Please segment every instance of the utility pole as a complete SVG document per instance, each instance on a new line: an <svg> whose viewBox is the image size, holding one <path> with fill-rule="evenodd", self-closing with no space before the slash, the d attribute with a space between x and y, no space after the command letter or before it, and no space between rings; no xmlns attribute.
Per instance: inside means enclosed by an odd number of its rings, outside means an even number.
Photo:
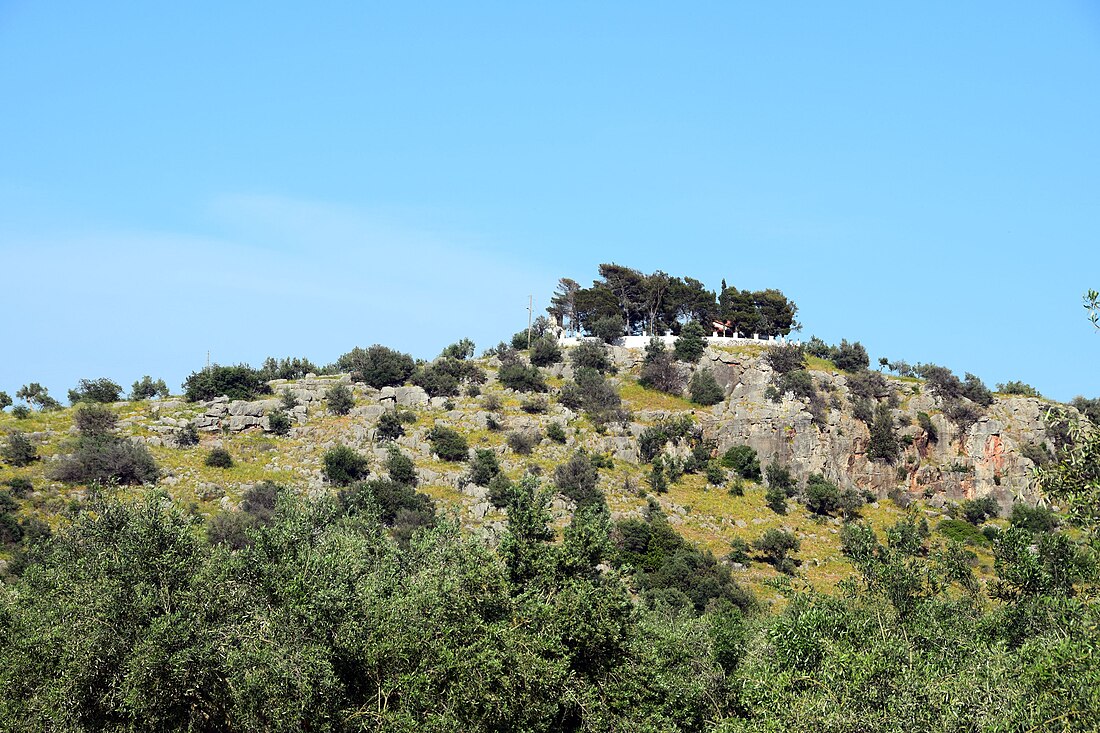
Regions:
<svg viewBox="0 0 1100 733"><path fill-rule="evenodd" d="M209 371L210 367L210 352L208 349L206 357L206 370Z"/></svg>
<svg viewBox="0 0 1100 733"><path fill-rule="evenodd" d="M527 338L528 342L527 347L529 351L531 347L532 311L533 313L533 296L529 294L529 303L528 307L529 317L529 322L527 334Z"/></svg>

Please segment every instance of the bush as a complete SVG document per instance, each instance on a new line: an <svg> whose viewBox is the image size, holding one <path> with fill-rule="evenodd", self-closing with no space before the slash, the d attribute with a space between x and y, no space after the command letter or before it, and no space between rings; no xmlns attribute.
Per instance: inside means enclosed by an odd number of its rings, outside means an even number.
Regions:
<svg viewBox="0 0 1100 733"><path fill-rule="evenodd" d="M230 453L225 448L219 447L215 447L208 454L204 462L206 466L227 469L232 467L234 462Z"/></svg>
<svg viewBox="0 0 1100 733"><path fill-rule="evenodd" d="M586 412L592 420L598 424L607 422L624 417L621 409L621 399L615 387L599 372L591 368L579 368L575 374L574 381L564 386L559 397L559 402L569 408Z"/></svg>
<svg viewBox="0 0 1100 733"><path fill-rule="evenodd" d="M962 518L967 522L974 525L980 524L991 518L996 518L1000 512L1000 507L996 500L991 496L987 496L980 499L963 501L960 507Z"/></svg>
<svg viewBox="0 0 1100 733"><path fill-rule="evenodd" d="M393 440L404 435L405 431L400 416L395 412L385 412L380 416L375 434L377 439L385 441L388 440Z"/></svg>
<svg viewBox="0 0 1100 733"><path fill-rule="evenodd" d="M611 373L613 369L608 350L602 343L596 341L584 340L571 350L570 361L575 370L586 369L593 369L601 373Z"/></svg>
<svg viewBox="0 0 1100 733"><path fill-rule="evenodd" d="M722 457L723 465L733 470L743 478L758 482L761 478L761 469L756 451L748 445L735 445L728 449Z"/></svg>
<svg viewBox="0 0 1100 733"><path fill-rule="evenodd" d="M805 505L812 513L820 515L828 515L836 511L840 503L840 492L837 486L820 475L816 474L810 476L807 482L805 497Z"/></svg>
<svg viewBox="0 0 1100 733"><path fill-rule="evenodd" d="M653 462L648 480L650 486L654 493L661 494L668 492L668 482L664 468L664 462L659 459Z"/></svg>
<svg viewBox="0 0 1100 733"><path fill-rule="evenodd" d="M530 360L532 364L539 367L547 367L562 361L562 352L558 344L557 340L549 337L542 337L532 345Z"/></svg>
<svg viewBox="0 0 1100 733"><path fill-rule="evenodd" d="M122 439L112 435L98 435L79 438L72 453L60 460L50 472L51 478L68 483L137 485L155 482L159 473L155 461L145 446L126 439Z"/></svg>
<svg viewBox="0 0 1100 733"><path fill-rule="evenodd" d="M988 545L989 541L981 531L972 524L962 520L954 519L944 519L937 526L937 531L948 539L965 544L981 546Z"/></svg>
<svg viewBox="0 0 1100 733"><path fill-rule="evenodd" d="M280 396L281 406L288 411L292 410L300 404L297 397L292 390L289 388L284 388Z"/></svg>
<svg viewBox="0 0 1100 733"><path fill-rule="evenodd" d="M155 396L159 396L165 398L169 397L169 391L167 386L163 379L159 379L154 382L149 375L145 375L142 379L133 383L130 398L132 400L138 400L149 399Z"/></svg>
<svg viewBox="0 0 1100 733"><path fill-rule="evenodd" d="M567 437L564 427L559 423L555 421L550 423L546 431L546 437L555 442L562 444L566 443Z"/></svg>
<svg viewBox="0 0 1100 733"><path fill-rule="evenodd" d="M554 484L562 494L574 501L579 507L601 502L603 498L602 492L597 489L598 475L598 470L589 457L584 451L577 451L567 462L559 465L555 468L553 476Z"/></svg>
<svg viewBox="0 0 1100 733"><path fill-rule="evenodd" d="M0 457L9 465L15 467L24 467L38 459L36 447L24 433L19 431L13 431L8 437L7 441L0 450Z"/></svg>
<svg viewBox="0 0 1100 733"><path fill-rule="evenodd" d="M533 450L539 441L537 433L522 431L511 432L507 437L507 443L512 450L518 454L523 455L529 455Z"/></svg>
<svg viewBox="0 0 1100 733"><path fill-rule="evenodd" d="M753 547L764 555L766 561L781 572L791 574L795 571L797 563L790 555L800 549L800 540L791 532L779 529L769 529L759 538L753 542Z"/></svg>
<svg viewBox="0 0 1100 733"><path fill-rule="evenodd" d="M787 495L792 495L795 485L790 470L786 467L774 461L766 467L765 474L768 486L780 489Z"/></svg>
<svg viewBox="0 0 1100 733"><path fill-rule="evenodd" d="M864 347L858 341L851 344L842 339L841 344L831 351L830 358L838 369L848 372L856 372L867 369L869 365L869 357Z"/></svg>
<svg viewBox="0 0 1100 733"><path fill-rule="evenodd" d="M521 409L528 414L542 414L546 412L548 408L548 403L545 397L538 395L525 399L521 404Z"/></svg>
<svg viewBox="0 0 1100 733"><path fill-rule="evenodd" d="M725 393L709 369L703 369L696 372L691 379L690 386L691 397L692 401L698 404L709 406L719 403L725 398Z"/></svg>
<svg viewBox="0 0 1100 733"><path fill-rule="evenodd" d="M323 458L323 471L326 478L330 483L341 486L346 486L365 477L368 473L369 464L367 458L348 446L340 445L326 451Z"/></svg>
<svg viewBox="0 0 1100 733"><path fill-rule="evenodd" d="M647 359L641 368L639 382L644 387L657 390L668 394L679 395L683 392L685 379L682 368L669 353L662 351L651 359Z"/></svg>
<svg viewBox="0 0 1100 733"><path fill-rule="evenodd" d="M326 390L325 397L328 409L333 415L347 415L354 406L355 402L354 397L350 389L346 385L338 384Z"/></svg>
<svg viewBox="0 0 1100 733"><path fill-rule="evenodd" d="M475 485L487 487L495 476L501 471L497 455L492 449L475 449L474 457L470 463L470 470L468 476L468 480Z"/></svg>
<svg viewBox="0 0 1100 733"><path fill-rule="evenodd" d="M3 391L0 391L0 412L13 404L13 401L10 395Z"/></svg>
<svg viewBox="0 0 1100 733"><path fill-rule="evenodd" d="M847 376L846 385L850 393L855 397L870 400L876 400L893 395L894 391L884 376L877 371L861 370Z"/></svg>
<svg viewBox="0 0 1100 733"><path fill-rule="evenodd" d="M997 384L997 391L1003 394L1024 396L1029 397L1041 398L1043 396L1035 388L1021 381L1008 381L1010 382Z"/></svg>
<svg viewBox="0 0 1100 733"><path fill-rule="evenodd" d="M981 379L970 373L966 373L965 376L962 389L964 397L983 407L988 407L993 403L994 399L992 393L984 384Z"/></svg>
<svg viewBox="0 0 1100 733"><path fill-rule="evenodd" d="M786 514L787 510L787 491L776 486L769 486L766 491L765 496L766 503L768 507L778 514Z"/></svg>
<svg viewBox="0 0 1100 733"><path fill-rule="evenodd" d="M792 345L785 345L770 348L767 353L766 358L770 366L776 374L783 375L793 371L805 369L805 357L803 351L800 347Z"/></svg>
<svg viewBox="0 0 1100 733"><path fill-rule="evenodd" d="M461 434L454 430L443 426L436 426L428 434L428 438L431 444L433 453L445 461L459 462L468 460L469 449L466 439Z"/></svg>
<svg viewBox="0 0 1100 733"><path fill-rule="evenodd" d="M231 366L222 366L214 365L201 371L192 373L183 384L185 399L191 402L211 400L223 395L233 400L251 400L262 394L270 394L271 390L258 371L245 364Z"/></svg>
<svg viewBox="0 0 1100 733"><path fill-rule="evenodd" d="M503 472L499 472L489 483L488 488L488 498L491 505L498 509L506 508L509 505L510 501L513 484Z"/></svg>
<svg viewBox="0 0 1100 733"><path fill-rule="evenodd" d="M732 563L737 563L741 565L748 565L751 561L749 554L751 547L747 541L739 537L735 537L730 542L730 546L731 550L727 556L727 560Z"/></svg>
<svg viewBox="0 0 1100 733"><path fill-rule="evenodd" d="M23 477L14 477L7 480L6 484L9 488L13 496L17 498L24 498L32 492L33 488L33 484L30 479Z"/></svg>
<svg viewBox="0 0 1100 733"><path fill-rule="evenodd" d="M688 363L695 363L702 356L705 349L704 337L706 333L703 327L695 321L691 321L683 326L674 346L674 354L677 360Z"/></svg>
<svg viewBox="0 0 1100 733"><path fill-rule="evenodd" d="M783 395L790 392L797 398L813 399L818 397L815 384L811 375L807 370L798 369L781 374L774 384L777 397L773 400L777 402Z"/></svg>
<svg viewBox="0 0 1100 733"><path fill-rule="evenodd" d="M60 409L60 404L48 394L48 389L35 381L21 387L16 393L15 397L28 403L36 405L43 411L50 411Z"/></svg>
<svg viewBox="0 0 1100 733"><path fill-rule="evenodd" d="M879 403L876 408L874 420L870 428L870 439L868 449L868 457L872 460L880 460L891 464L896 461L900 453L900 445L895 432L893 414L887 404Z"/></svg>
<svg viewBox="0 0 1100 733"><path fill-rule="evenodd" d="M352 488L340 491L339 500L348 514L358 514L368 507L377 508L379 519L384 526L393 528L393 532L400 544L406 545L414 532L421 527L432 527L435 523L434 502L429 497L414 490L411 486L383 478L357 483Z"/></svg>
<svg viewBox="0 0 1100 733"><path fill-rule="evenodd" d="M464 338L459 341L446 347L441 353L440 357L446 359L466 360L472 358L475 352L475 343L468 338Z"/></svg>
<svg viewBox="0 0 1100 733"><path fill-rule="evenodd" d="M268 416L269 429L274 434L280 436L285 436L289 434L292 424L291 419L287 412L282 409L274 409Z"/></svg>
<svg viewBox="0 0 1100 733"><path fill-rule="evenodd" d="M260 370L262 378L266 381L278 379L287 380L296 380L301 379L311 373L323 372L307 358L287 357L279 359L269 357L264 360Z"/></svg>
<svg viewBox="0 0 1100 733"><path fill-rule="evenodd" d="M918 424L925 433L929 443L938 443L938 432L928 413L922 411L917 413L917 420Z"/></svg>
<svg viewBox="0 0 1100 733"><path fill-rule="evenodd" d="M1037 506L1031 507L1017 502L1012 508L1009 521L1012 526L1038 534L1053 532L1058 526L1057 516L1049 508Z"/></svg>
<svg viewBox="0 0 1100 733"><path fill-rule="evenodd" d="M412 374L415 368L415 363L411 356L381 345L375 344L364 350L358 347L340 357L337 361L337 367L350 373L353 381L365 383L371 387L398 386L404 384Z"/></svg>
<svg viewBox="0 0 1100 733"><path fill-rule="evenodd" d="M391 444L388 454L386 465L389 477L393 481L410 486L415 486L419 483L413 459L403 453L395 446Z"/></svg>
<svg viewBox="0 0 1100 733"><path fill-rule="evenodd" d="M716 486L720 486L724 484L726 479L726 471L718 461L711 461L706 464L706 477L709 484Z"/></svg>
<svg viewBox="0 0 1100 733"><path fill-rule="evenodd" d="M177 447L184 448L195 446L199 444L200 438L196 428L193 423L188 423L180 428L172 435Z"/></svg>
<svg viewBox="0 0 1100 733"><path fill-rule="evenodd" d="M12 408L12 414L15 418L20 420L29 418L31 411L26 405L19 404Z"/></svg>
<svg viewBox="0 0 1100 733"><path fill-rule="evenodd" d="M410 379L413 384L424 389L427 394L432 397L458 395L460 391L459 380L449 369L437 362L421 366Z"/></svg>
<svg viewBox="0 0 1100 733"><path fill-rule="evenodd" d="M108 378L100 378L95 380L81 379L76 389L70 389L68 393L69 401L74 405L81 402L110 403L118 401L122 391L122 387Z"/></svg>
<svg viewBox="0 0 1100 733"><path fill-rule="evenodd" d="M547 387L542 374L538 367L526 365L519 361L502 364L498 371L498 379L504 386L519 392L547 392Z"/></svg>
<svg viewBox="0 0 1100 733"><path fill-rule="evenodd" d="M591 334L608 344L612 343L624 335L625 331L625 326L622 317L618 315L614 315L596 319L591 326Z"/></svg>

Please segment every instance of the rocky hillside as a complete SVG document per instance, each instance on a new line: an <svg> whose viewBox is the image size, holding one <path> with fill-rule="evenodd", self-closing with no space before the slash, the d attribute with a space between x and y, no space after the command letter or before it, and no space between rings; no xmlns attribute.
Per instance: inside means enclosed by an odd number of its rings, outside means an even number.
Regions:
<svg viewBox="0 0 1100 733"><path fill-rule="evenodd" d="M1036 398L999 396L963 431L945 416L943 400L925 383L914 378L876 377L876 402L889 406L897 445L896 457L889 460L870 458L871 430L857 414L851 375L822 360L811 359L807 369L820 397L812 399L774 391L777 377L765 346L747 344L728 348L708 347L695 365L678 365L686 384L690 373L708 369L716 378L726 397L709 408L692 403L686 397L644 388L639 382L645 352L608 346L615 369L608 379L620 396L626 413L606 423L559 403L561 390L574 376L568 348L564 360L542 370L549 394L523 393L504 387L498 379L499 358L479 359L488 379L473 396L431 397L418 386L370 388L340 374L270 382L274 397L258 401L220 399L191 403L177 398L116 404L120 433L149 446L161 470L159 485L206 516L235 506L246 488L267 479L313 494L334 491L323 475L323 455L334 446L348 446L368 457L371 475L384 475L389 446L376 435L380 417L396 410L406 416L405 432L394 443L414 461L421 491L455 514L463 525L494 540L506 522L505 511L492 506L488 488L471 483L467 463L440 460L433 452L427 435L436 426L452 427L466 438L471 450L490 448L512 480L532 471L546 478L579 449L600 457L599 485L616 517L641 516L651 501L658 502L681 533L723 557L737 539L751 541L771 526L795 531L802 541L803 577L813 584L830 584L851 570L837 549L840 518L811 513L795 502L784 515L766 507L762 482L743 482L727 471L721 486L708 482L701 471L671 469L667 492L654 492L652 464L643 459L640 437L650 428L686 417L693 439L673 438L658 449L681 468L701 443L713 459L740 444L756 449L762 467L774 463L788 468L800 486L815 473L843 488L855 488L872 501L858 511L879 526L894 521L915 498L935 526L956 501L991 496L1003 507L1036 500L1030 481L1035 447L1051 441L1043 420L1048 404ZM0 481L15 476L30 478L34 487L21 509L57 525L69 503L79 499L87 489L50 480L51 466L65 453L73 431L70 408L17 420L6 414L0 417L0 432L27 431L43 459L21 469L4 468ZM348 386L356 404L345 417L328 413L324 395L335 383ZM287 391L298 404L288 411L293 426L285 436L272 434L270 415L282 405ZM745 580L758 588L777 575L769 566L744 567ZM214 447L227 448L235 463L230 469L207 466L203 461ZM552 505L561 522L574 510L573 501L560 494ZM181 447L178 435L189 425L197 430L199 444ZM558 442L547 437L555 425L564 428ZM991 562L981 546L975 548L985 567Z"/></svg>

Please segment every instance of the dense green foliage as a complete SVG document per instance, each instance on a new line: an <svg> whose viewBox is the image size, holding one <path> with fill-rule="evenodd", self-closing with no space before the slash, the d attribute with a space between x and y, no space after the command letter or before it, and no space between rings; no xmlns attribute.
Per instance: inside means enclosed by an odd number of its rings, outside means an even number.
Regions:
<svg viewBox="0 0 1100 733"><path fill-rule="evenodd" d="M232 456L224 447L215 447L210 450L204 461L205 466L226 469L231 468L234 464Z"/></svg>
<svg viewBox="0 0 1100 733"><path fill-rule="evenodd" d="M149 399L155 396L159 396L166 399L169 395L169 389L163 379L154 380L148 375L144 375L142 379L134 382L131 389L130 400L136 400Z"/></svg>
<svg viewBox="0 0 1100 733"><path fill-rule="evenodd" d="M677 360L691 364L695 363L703 354L705 347L704 337L706 333L703 327L695 321L691 321L684 325L675 343L673 352Z"/></svg>
<svg viewBox="0 0 1100 733"><path fill-rule="evenodd" d="M6 464L16 467L23 467L38 459L37 449L33 442L22 431L13 431L0 448L0 457Z"/></svg>
<svg viewBox="0 0 1100 733"><path fill-rule="evenodd" d="M345 385L341 384L337 384L327 390L325 394L325 401L330 412L335 415L347 415L354 406L355 402L354 397L350 389Z"/></svg>
<svg viewBox="0 0 1100 733"><path fill-rule="evenodd" d="M754 481L760 481L762 475L759 460L755 449L747 445L736 445L729 448L722 456L722 464L733 470L743 478Z"/></svg>
<svg viewBox="0 0 1100 733"><path fill-rule="evenodd" d="M349 446L340 445L326 451L323 457L323 471L326 478L330 483L340 486L345 486L359 480L367 475L369 468L369 463L367 459Z"/></svg>
<svg viewBox="0 0 1100 733"><path fill-rule="evenodd" d="M74 412L74 424L79 435L66 446L67 454L51 466L49 473L51 478L68 483L135 485L156 482L159 471L152 456L144 445L117 435L115 431L117 416L108 406L93 403L80 405Z"/></svg>
<svg viewBox="0 0 1100 733"><path fill-rule="evenodd" d="M185 398L190 402L210 400L220 396L226 396L233 400L251 400L260 395L272 393L261 373L245 364L232 366L224 366L214 365L189 375L183 384Z"/></svg>
<svg viewBox="0 0 1100 733"><path fill-rule="evenodd" d="M92 380L83 379L79 382L77 388L68 390L68 400L74 405L81 402L100 403L112 403L118 401L122 392L122 386L107 378L100 378Z"/></svg>
<svg viewBox="0 0 1100 733"><path fill-rule="evenodd" d="M706 406L710 406L721 402L725 397L725 393L709 369L700 369L694 373L689 385L692 402Z"/></svg>
<svg viewBox="0 0 1100 733"><path fill-rule="evenodd" d="M356 347L339 358L336 364L339 369L350 373L353 381L365 383L371 387L398 386L404 384L415 370L415 364L411 356L381 345L375 344L366 349Z"/></svg>
<svg viewBox="0 0 1100 733"><path fill-rule="evenodd" d="M447 461L466 461L469 457L468 443L463 435L452 429L437 424L427 435L433 452L440 458Z"/></svg>

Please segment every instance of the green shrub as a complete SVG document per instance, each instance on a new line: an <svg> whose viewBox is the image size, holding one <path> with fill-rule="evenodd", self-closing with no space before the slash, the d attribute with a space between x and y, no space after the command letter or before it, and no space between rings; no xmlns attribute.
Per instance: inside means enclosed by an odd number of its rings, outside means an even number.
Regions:
<svg viewBox="0 0 1100 733"><path fill-rule="evenodd" d="M989 541L977 527L965 521L954 519L944 519L937 526L937 531L948 539L965 544L983 546L988 545Z"/></svg>
<svg viewBox="0 0 1100 733"><path fill-rule="evenodd" d="M377 439L383 441L390 440L394 440L406 433L401 419L397 413L387 411L380 416L375 433Z"/></svg>
<svg viewBox="0 0 1100 733"><path fill-rule="evenodd" d="M989 496L980 499L963 501L960 507L961 514L963 519L971 524L975 525L980 524L990 518L995 518L999 515L1000 509L999 505L993 497Z"/></svg>
<svg viewBox="0 0 1100 733"><path fill-rule="evenodd" d="M287 357L279 359L268 357L264 361L260 369L261 378L265 381L269 381L277 379L288 380L296 380L301 379L312 373L319 373L325 371L320 369L308 359L295 357L293 358Z"/></svg>
<svg viewBox="0 0 1100 733"><path fill-rule="evenodd" d="M896 461L900 453L900 445L896 435L893 415L888 405L880 402L876 407L874 420L870 427L870 439L868 449L868 457L872 460L880 460L891 464Z"/></svg>
<svg viewBox="0 0 1100 733"><path fill-rule="evenodd" d="M100 378L95 380L81 379L77 388L69 390L68 395L69 401L74 405L81 402L110 403L118 401L122 391L122 387L108 378Z"/></svg>
<svg viewBox="0 0 1100 733"><path fill-rule="evenodd" d="M869 365L869 358L867 352L860 342L849 343L842 339L841 343L831 351L829 359L840 369L847 372L856 372L867 369Z"/></svg>
<svg viewBox="0 0 1100 733"><path fill-rule="evenodd" d="M592 324L591 329L592 334L606 343L612 343L624 335L625 331L625 325L621 316L617 315L613 315L596 319Z"/></svg>
<svg viewBox="0 0 1100 733"><path fill-rule="evenodd" d="M724 484L726 479L727 474L725 470L718 461L711 461L706 464L706 478L709 484L716 486L720 486Z"/></svg>
<svg viewBox="0 0 1100 733"><path fill-rule="evenodd" d="M928 413L922 411L917 413L917 420L918 424L925 433L929 443L938 443L938 432Z"/></svg>
<svg viewBox="0 0 1100 733"><path fill-rule="evenodd" d="M668 492L668 480L666 476L664 462L658 458L653 462L648 479L649 484L654 493L661 494Z"/></svg>
<svg viewBox="0 0 1100 733"><path fill-rule="evenodd" d="M326 451L323 458L323 471L326 478L330 483L341 486L346 486L365 477L368 473L369 467L368 459L350 447L339 445Z"/></svg>
<svg viewBox="0 0 1100 733"><path fill-rule="evenodd" d="M223 395L233 400L252 400L262 394L270 394L271 390L258 371L245 364L231 366L214 365L189 375L183 384L185 399L191 402L207 401Z"/></svg>
<svg viewBox="0 0 1100 733"><path fill-rule="evenodd" d="M787 492L776 486L769 486L766 491L765 496L766 503L768 507L778 514L786 514L787 510Z"/></svg>
<svg viewBox="0 0 1100 733"><path fill-rule="evenodd" d="M3 391L0 391L0 412L13 404L13 400L9 394Z"/></svg>
<svg viewBox="0 0 1100 733"><path fill-rule="evenodd" d="M468 338L464 338L459 341L448 346L441 352L440 357L446 359L466 360L472 358L475 352L475 343Z"/></svg>
<svg viewBox="0 0 1100 733"><path fill-rule="evenodd" d="M546 398L540 395L535 395L524 399L520 406L523 411L529 414L542 414L546 412L549 406Z"/></svg>
<svg viewBox="0 0 1100 733"><path fill-rule="evenodd" d="M838 487L817 473L808 477L805 493L805 505L812 513L820 515L828 515L839 509L840 499L840 492Z"/></svg>
<svg viewBox="0 0 1100 733"><path fill-rule="evenodd" d="M735 445L728 449L723 455L721 460L723 465L733 470L743 478L758 482L761 478L761 469L756 451L748 445Z"/></svg>
<svg viewBox="0 0 1100 733"><path fill-rule="evenodd" d="M219 447L214 447L208 454L204 462L206 466L227 469L232 467L234 463L231 454L225 448Z"/></svg>
<svg viewBox="0 0 1100 733"><path fill-rule="evenodd" d="M393 481L410 486L417 486L418 480L414 460L403 453L395 446L391 444L388 453L386 465L389 477Z"/></svg>
<svg viewBox="0 0 1100 733"><path fill-rule="evenodd" d="M791 495L795 488L795 483L792 477L790 469L774 461L766 467L765 472L766 480L769 487L774 487L783 490L787 495Z"/></svg>
<svg viewBox="0 0 1100 733"><path fill-rule="evenodd" d="M1012 526L1037 534L1053 532L1058 525L1058 518L1050 508L1040 506L1032 507L1017 502L1012 508L1009 520Z"/></svg>
<svg viewBox="0 0 1100 733"><path fill-rule="evenodd" d="M1053 457L1045 445L1041 445L1034 442L1028 442L1021 447L1021 455L1030 460L1037 466L1041 467L1051 462Z"/></svg>
<svg viewBox="0 0 1100 733"><path fill-rule="evenodd" d="M461 434L454 430L446 427L437 425L428 434L428 438L431 444L433 453L443 460L455 462L467 461L469 450L466 439Z"/></svg>
<svg viewBox="0 0 1100 733"><path fill-rule="evenodd" d="M54 464L49 474L52 479L68 483L137 485L155 482L159 472L155 461L144 445L109 434L99 435L82 435L73 446L73 451Z"/></svg>
<svg viewBox="0 0 1100 733"><path fill-rule="evenodd" d="M353 381L365 383L371 387L398 386L404 384L412 374L415 368L415 363L411 356L376 343L365 350L357 346L337 360L337 368L350 373Z"/></svg>
<svg viewBox="0 0 1100 733"><path fill-rule="evenodd" d="M14 477L7 480L6 484L9 488L13 496L17 498L24 498L32 492L33 488L33 484L31 480L25 477Z"/></svg>
<svg viewBox="0 0 1100 733"><path fill-rule="evenodd" d="M345 385L341 384L337 384L327 390L325 394L325 398L328 409L333 415L347 415L354 406L355 402L354 397L350 389Z"/></svg>
<svg viewBox="0 0 1100 733"><path fill-rule="evenodd" d="M547 392L547 386L539 367L527 365L519 361L502 364L498 371L498 379L504 386L519 392Z"/></svg>
<svg viewBox="0 0 1100 733"><path fill-rule="evenodd" d="M198 445L200 441L198 431L192 423L188 423L175 432L174 439L178 447L184 448Z"/></svg>
<svg viewBox="0 0 1100 733"><path fill-rule="evenodd" d="M579 507L603 501L603 494L597 489L598 470L584 451L578 451L572 455L568 461L557 466L554 471L553 478L554 484L561 493L575 502Z"/></svg>
<svg viewBox="0 0 1100 733"><path fill-rule="evenodd" d="M509 504L513 485L504 472L500 472L495 475L488 485L488 498L491 505L498 509L506 508Z"/></svg>
<svg viewBox="0 0 1100 733"><path fill-rule="evenodd" d="M475 485L487 487L495 476L501 471L499 462L496 453L490 449L480 448L475 450L474 456L470 463L470 469L468 475L468 480Z"/></svg>
<svg viewBox="0 0 1100 733"><path fill-rule="evenodd" d="M454 396L460 393L459 379L449 370L445 366L438 363L434 363L420 366L410 379L413 384L422 388L430 397L445 396Z"/></svg>
<svg viewBox="0 0 1100 733"><path fill-rule="evenodd" d="M24 432L13 431L6 442L0 450L0 456L8 465L16 467L24 467L38 459L37 449Z"/></svg>
<svg viewBox="0 0 1100 733"><path fill-rule="evenodd" d="M562 352L558 344L557 340L551 337L543 337L536 341L532 346L530 359L532 364L538 367L547 367L562 361Z"/></svg>
<svg viewBox="0 0 1100 733"><path fill-rule="evenodd" d="M669 353L662 351L651 359L647 358L640 371L639 383L649 389L654 389L668 394L679 395L684 391L684 380L683 367L677 363Z"/></svg>
<svg viewBox="0 0 1100 733"><path fill-rule="evenodd" d="M566 443L567 437L564 427L559 423L555 421L550 423L547 428L546 433L547 438L555 442L562 444Z"/></svg>
<svg viewBox="0 0 1100 733"><path fill-rule="evenodd" d="M36 405L43 411L51 411L60 409L60 404L48 394L48 389L35 382L33 382L23 386L16 392L15 397L24 401L30 404Z"/></svg>
<svg viewBox="0 0 1100 733"><path fill-rule="evenodd" d="M12 408L12 414L15 418L20 420L29 418L31 413L30 409L26 405L20 404Z"/></svg>
<svg viewBox="0 0 1100 733"><path fill-rule="evenodd" d="M617 420L627 420L627 415L621 408L622 401L614 385L595 369L589 368L578 368L573 381L564 385L558 399L560 403L571 409L584 411L595 424L600 425Z"/></svg>
<svg viewBox="0 0 1100 733"><path fill-rule="evenodd" d="M346 513L354 515L377 507L379 519L384 526L391 528L400 545L406 545L416 530L433 526L435 522L434 503L431 498L416 491L409 485L386 479L376 479L357 483L350 488L339 491L339 499Z"/></svg>
<svg viewBox="0 0 1100 733"><path fill-rule="evenodd" d="M281 409L274 409L268 416L269 429L274 434L280 436L284 436L289 434L292 424L291 418L285 410Z"/></svg>
<svg viewBox="0 0 1100 733"><path fill-rule="evenodd" d="M507 443L514 452L521 455L529 455L538 443L539 439L537 433L526 431L517 431L509 433L507 437Z"/></svg>
<svg viewBox="0 0 1100 733"><path fill-rule="evenodd" d="M609 373L613 371L613 366L606 346L600 342L588 340L584 340L571 350L570 361L575 370L586 369L593 369L601 373Z"/></svg>
<svg viewBox="0 0 1100 733"><path fill-rule="evenodd" d="M288 411L292 410L299 405L298 399L292 390L288 387L283 389L280 398L281 406Z"/></svg>
<svg viewBox="0 0 1100 733"><path fill-rule="evenodd" d="M1016 395L1030 397L1041 398L1042 396L1035 388L1021 381L1008 381L1010 382L997 384L997 391L1003 394Z"/></svg>
<svg viewBox="0 0 1100 733"><path fill-rule="evenodd" d="M690 386L691 397L692 401L698 404L709 406L719 403L725 398L725 393L709 369L703 369L696 372L691 379Z"/></svg>
<svg viewBox="0 0 1100 733"><path fill-rule="evenodd" d="M764 555L764 559L779 571L788 574L793 574L797 566L797 562L791 555L800 549L800 540L791 532L774 528L768 530L759 538L753 542L753 547Z"/></svg>
<svg viewBox="0 0 1100 733"><path fill-rule="evenodd" d="M805 356L803 351L800 347L792 345L771 347L767 353L766 358L768 363L776 374L784 375L790 372L805 369Z"/></svg>
<svg viewBox="0 0 1100 733"><path fill-rule="evenodd" d="M145 375L142 379L133 383L130 398L132 400L138 400L149 399L155 396L159 396L165 398L169 396L169 390L163 379L153 380L149 375Z"/></svg>
<svg viewBox="0 0 1100 733"><path fill-rule="evenodd" d="M674 345L673 351L677 360L688 363L695 363L703 355L706 345L704 339L706 332L701 324L692 321L684 325Z"/></svg>

